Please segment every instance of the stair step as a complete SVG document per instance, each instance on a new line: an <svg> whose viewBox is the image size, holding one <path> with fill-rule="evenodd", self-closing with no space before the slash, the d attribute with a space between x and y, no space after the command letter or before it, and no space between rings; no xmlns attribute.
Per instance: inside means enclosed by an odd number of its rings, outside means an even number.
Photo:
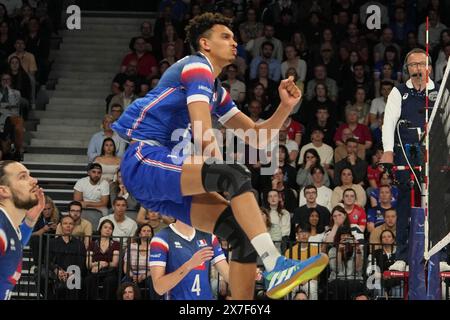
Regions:
<svg viewBox="0 0 450 320"><path fill-rule="evenodd" d="M54 72L52 71L51 73L59 78L61 77L65 77L73 79L79 79L84 80L88 79L92 80L96 80L98 79L106 81L111 81L112 76L115 76L108 72L100 72L102 73L89 71L84 72L74 71L62 71Z"/></svg>
<svg viewBox="0 0 450 320"><path fill-rule="evenodd" d="M75 182L79 180L78 178L64 178L46 177L39 177L38 180L39 182L43 181L56 182Z"/></svg>
<svg viewBox="0 0 450 320"><path fill-rule="evenodd" d="M69 111L60 111L48 110L44 111L34 110L32 113L40 119L54 119L52 118L61 119L65 118L72 119L90 119L94 118L101 119L105 113L105 109L93 109L89 111L77 108L77 109Z"/></svg>
<svg viewBox="0 0 450 320"><path fill-rule="evenodd" d="M57 85L92 85L90 84L99 85L105 85L110 86L112 77L110 77L111 79L104 80L96 79L93 80L89 79L78 79L62 77L58 79Z"/></svg>
<svg viewBox="0 0 450 320"><path fill-rule="evenodd" d="M31 137L37 139L50 139L55 137L56 136L61 139L77 139L88 140L92 137L93 133L80 133L73 131L75 132L51 132L33 131L35 132L30 132Z"/></svg>
<svg viewBox="0 0 450 320"><path fill-rule="evenodd" d="M113 73L118 70L118 65L112 64L96 64L92 63L86 64L65 64L57 65L52 68L52 71L57 72L106 72Z"/></svg>
<svg viewBox="0 0 450 320"><path fill-rule="evenodd" d="M74 163L55 162L51 163L47 162L39 162L23 161L25 162L21 162L31 171L32 170L56 170L77 171L82 171L86 173L86 167L84 164Z"/></svg>
<svg viewBox="0 0 450 320"><path fill-rule="evenodd" d="M86 134L84 133L89 134L87 133L93 134L99 131L100 131L100 123L102 122L98 122L97 125L81 126L73 126L69 124L56 124L56 125L52 123L48 124L44 124L42 123L38 125L37 126L37 132L50 132L55 134L56 135L61 132L62 133L71 133L76 132Z"/></svg>
<svg viewBox="0 0 450 320"><path fill-rule="evenodd" d="M65 147L76 148L87 148L89 141L88 139L84 140L62 140L57 138L51 139L35 139L34 137L31 141L30 146L33 147L48 147L55 148L61 147L61 148Z"/></svg>
<svg viewBox="0 0 450 320"><path fill-rule="evenodd" d="M28 146L26 155L28 153L44 154L48 154L48 159L51 161L60 161L58 160L53 160L52 154L53 155L61 154L72 155L87 155L87 148L75 147L58 147L38 146ZM40 160L36 160L34 161L38 161Z"/></svg>
<svg viewBox="0 0 450 320"><path fill-rule="evenodd" d="M109 88L106 87L99 91L90 89L89 88L79 89L72 88L64 90L61 90L58 88L54 91L53 96L49 99L51 103L52 99L59 98L73 98L77 97L93 99L97 99L100 97L106 97L109 93Z"/></svg>
<svg viewBox="0 0 450 320"><path fill-rule="evenodd" d="M24 154L24 162L58 162L77 163L81 165L86 165L88 161L87 153L81 155L67 154L62 153L58 154L54 154L50 155L45 153L28 153L28 152Z"/></svg>
<svg viewBox="0 0 450 320"><path fill-rule="evenodd" d="M75 96L77 97L53 97L50 99L50 103L59 104L75 104L90 105L94 105L104 103L104 98L102 97L98 98L86 97Z"/></svg>
<svg viewBox="0 0 450 320"><path fill-rule="evenodd" d="M47 118L49 119L43 118L45 119L41 119L40 124L45 125L67 125L85 127L93 127L100 128L101 122L102 124L102 120L101 118L97 119L58 119Z"/></svg>
<svg viewBox="0 0 450 320"><path fill-rule="evenodd" d="M104 101L102 105L94 104L96 105L74 104L69 105L67 104L55 104L51 103L46 106L46 110L44 111L63 112L88 112L101 113L100 116L103 117L103 116L106 111L106 101Z"/></svg>

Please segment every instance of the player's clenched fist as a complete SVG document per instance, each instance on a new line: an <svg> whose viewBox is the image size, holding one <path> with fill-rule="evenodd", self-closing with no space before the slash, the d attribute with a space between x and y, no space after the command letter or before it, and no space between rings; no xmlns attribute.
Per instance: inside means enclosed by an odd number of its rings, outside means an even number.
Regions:
<svg viewBox="0 0 450 320"><path fill-rule="evenodd" d="M284 107L290 108L292 109L300 100L302 95L301 91L296 85L292 76L290 76L290 77L284 80L282 80L280 84L278 89L281 103Z"/></svg>

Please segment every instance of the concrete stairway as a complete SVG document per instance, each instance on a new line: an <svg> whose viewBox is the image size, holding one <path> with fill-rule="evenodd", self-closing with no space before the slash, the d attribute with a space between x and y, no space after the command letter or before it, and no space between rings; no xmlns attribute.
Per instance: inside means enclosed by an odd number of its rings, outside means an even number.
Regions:
<svg viewBox="0 0 450 320"><path fill-rule="evenodd" d="M63 41L59 50L51 52L55 61L49 78L57 79L56 90L49 92L51 97L45 111L34 110L31 115L40 120L35 130L29 133L31 140L24 157L25 161L48 163L74 163L85 164L87 160L87 148L91 135L101 130L100 126L106 109L105 97L109 94L111 80L120 68L121 59L129 50L128 46L131 38L139 34L139 27L144 18L90 17L82 17L81 30L67 30L62 32Z"/></svg>

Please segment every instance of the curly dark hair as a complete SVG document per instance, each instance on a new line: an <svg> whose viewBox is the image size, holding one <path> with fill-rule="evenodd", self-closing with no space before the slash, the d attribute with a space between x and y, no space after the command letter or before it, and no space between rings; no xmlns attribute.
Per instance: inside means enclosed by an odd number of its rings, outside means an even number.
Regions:
<svg viewBox="0 0 450 320"><path fill-rule="evenodd" d="M208 36L207 33L215 24L223 25L231 29L231 19L227 18L221 14L217 13L212 13L208 12L192 18L189 23L185 28L186 36L186 40L197 52L199 49L199 45L198 41L200 37L204 36Z"/></svg>

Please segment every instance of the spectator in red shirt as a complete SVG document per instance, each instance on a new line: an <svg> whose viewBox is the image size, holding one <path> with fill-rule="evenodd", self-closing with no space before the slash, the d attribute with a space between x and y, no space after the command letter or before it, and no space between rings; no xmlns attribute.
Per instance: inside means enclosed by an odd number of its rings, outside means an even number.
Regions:
<svg viewBox="0 0 450 320"><path fill-rule="evenodd" d="M148 79L158 74L158 64L154 56L150 53L146 51L146 42L144 38L140 36L132 39L132 45L129 46L133 48L133 52L127 54L122 61L121 68L121 73L125 72L130 61L137 60L137 75L145 77Z"/></svg>
<svg viewBox="0 0 450 320"><path fill-rule="evenodd" d="M356 240L363 240L364 236L364 232L366 228L367 220L366 213L364 209L356 204L356 192L351 188L349 188L344 191L342 200L344 205L344 208L347 213L350 224L352 228L352 233L355 237ZM359 231L354 227L358 226Z"/></svg>
<svg viewBox="0 0 450 320"><path fill-rule="evenodd" d="M346 123L339 126L336 132L334 138L334 142L335 140L337 146L343 145L344 143L342 135L343 130L347 128L352 129L353 137L358 140L358 143L364 145L366 150L372 148L372 139L369 127L365 125L358 123L358 113L356 109L352 107L346 110Z"/></svg>
<svg viewBox="0 0 450 320"><path fill-rule="evenodd" d="M283 125L283 127L287 128L288 139L293 140L297 143L298 146L302 145L301 144L302 137L304 133L304 126L300 123L294 120L293 120L291 116L289 116L286 120Z"/></svg>

